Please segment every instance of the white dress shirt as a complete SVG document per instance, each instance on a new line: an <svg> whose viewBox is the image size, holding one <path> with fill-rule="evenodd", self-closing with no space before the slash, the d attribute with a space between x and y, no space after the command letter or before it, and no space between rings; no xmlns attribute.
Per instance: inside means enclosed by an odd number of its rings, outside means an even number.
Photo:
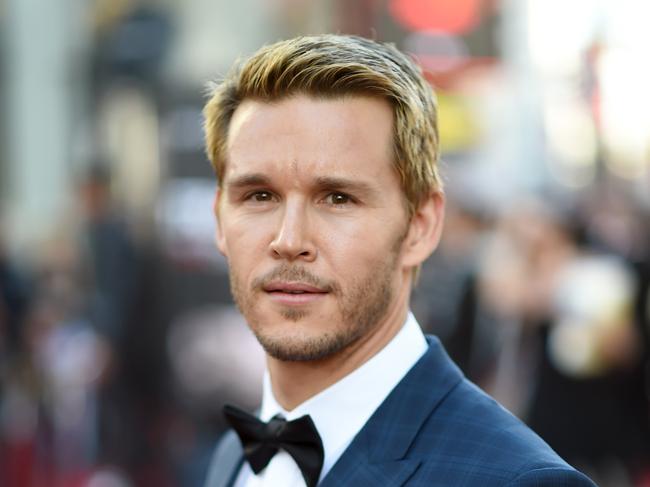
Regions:
<svg viewBox="0 0 650 487"><path fill-rule="evenodd" d="M404 325L395 337L381 350L363 365L326 389L306 401L291 411L285 411L277 402L273 394L268 371L265 375L262 404L260 415L260 420L267 421L277 414L281 414L288 420L293 420L307 414L311 417L321 437L324 449L324 461L320 477L320 481L326 475L379 406L427 350L426 340L414 316L409 312ZM236 487L305 487L305 482L299 469L289 454L281 450L272 459L263 471L256 476L245 462L237 478Z"/></svg>

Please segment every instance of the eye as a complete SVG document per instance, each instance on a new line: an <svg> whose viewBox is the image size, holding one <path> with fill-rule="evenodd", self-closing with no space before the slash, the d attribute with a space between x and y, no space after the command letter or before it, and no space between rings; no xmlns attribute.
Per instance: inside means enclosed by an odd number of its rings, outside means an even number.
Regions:
<svg viewBox="0 0 650 487"><path fill-rule="evenodd" d="M247 195L247 199L251 200L255 202L267 202L272 201L273 197L272 193L268 191L257 191Z"/></svg>
<svg viewBox="0 0 650 487"><path fill-rule="evenodd" d="M326 198L327 203L337 206L343 205L347 204L351 202L351 197L344 193L335 192L329 194Z"/></svg>

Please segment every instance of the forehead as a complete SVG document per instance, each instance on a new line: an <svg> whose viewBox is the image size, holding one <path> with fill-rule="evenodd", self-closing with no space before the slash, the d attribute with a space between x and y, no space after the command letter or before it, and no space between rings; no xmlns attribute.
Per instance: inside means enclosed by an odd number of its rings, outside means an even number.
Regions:
<svg viewBox="0 0 650 487"><path fill-rule="evenodd" d="M393 109L387 101L373 97L353 96L331 99L312 98L303 94L273 102L246 99L233 114L227 140L227 159L224 182L245 172L254 171L289 172L296 177L334 175L340 172L350 176L380 177L393 172Z"/></svg>

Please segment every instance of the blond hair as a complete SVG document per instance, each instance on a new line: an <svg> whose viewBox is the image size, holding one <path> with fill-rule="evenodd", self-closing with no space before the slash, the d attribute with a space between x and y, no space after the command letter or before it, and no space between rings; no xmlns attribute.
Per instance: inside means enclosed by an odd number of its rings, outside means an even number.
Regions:
<svg viewBox="0 0 650 487"><path fill-rule="evenodd" d="M244 99L274 101L297 94L305 94L318 98L335 98L350 95L375 96L386 100L392 105L394 116L394 165L407 201L410 216L431 191L441 191L442 185L438 170L439 144L435 95L416 64L392 45L353 36L333 35L323 35L310 37L300 37L263 47L247 60L233 69L223 81L215 86L204 109L206 146L207 153L220 185L226 168L226 145L229 124L234 112Z"/></svg>

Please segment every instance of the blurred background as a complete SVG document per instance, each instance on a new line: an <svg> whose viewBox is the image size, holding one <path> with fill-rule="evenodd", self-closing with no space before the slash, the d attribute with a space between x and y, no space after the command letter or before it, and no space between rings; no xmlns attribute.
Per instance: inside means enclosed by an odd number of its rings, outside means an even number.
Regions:
<svg viewBox="0 0 650 487"><path fill-rule="evenodd" d="M606 487L650 486L650 437L648 396L650 237L650 3L643 0L229 0L0 0L0 409L0 485L8 487L196 487L202 485L212 449L224 426L219 413L224 401L254 408L259 400L264 356L231 303L225 265L214 247L211 205L216 184L203 151L201 110L208 81L222 77L236 58L248 55L263 44L296 35L330 32L351 33L392 42L415 57L438 93L445 177L449 206L443 243L423 269L412 307L425 331L439 335L466 374L527 422L562 455Z"/></svg>

